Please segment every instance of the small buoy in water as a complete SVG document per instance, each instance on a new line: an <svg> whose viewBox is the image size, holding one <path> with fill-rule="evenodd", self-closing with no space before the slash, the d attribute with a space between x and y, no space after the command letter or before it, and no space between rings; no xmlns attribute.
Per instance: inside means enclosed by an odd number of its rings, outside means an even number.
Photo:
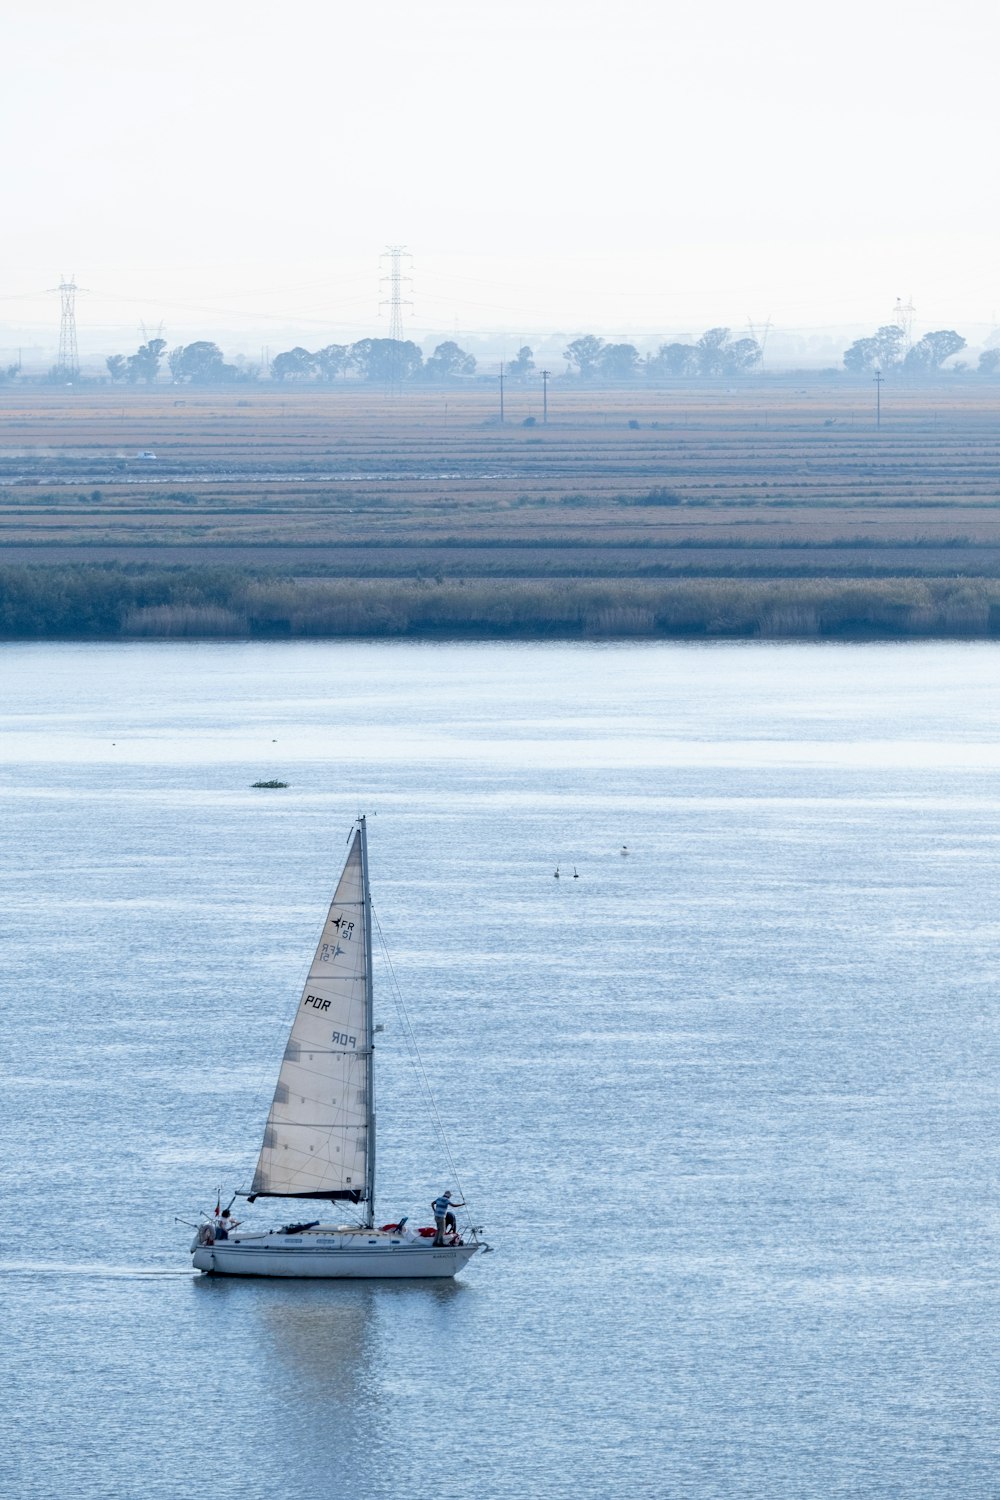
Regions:
<svg viewBox="0 0 1000 1500"><path fill-rule="evenodd" d="M560 877L560 872L557 866L554 872L554 878L559 879Z"/></svg>
<svg viewBox="0 0 1000 1500"><path fill-rule="evenodd" d="M620 852L622 856L626 856L629 854L628 845L622 845Z"/></svg>
<svg viewBox="0 0 1000 1500"><path fill-rule="evenodd" d="M579 877L578 873L575 866L574 865L573 876L574 879L578 879Z"/></svg>

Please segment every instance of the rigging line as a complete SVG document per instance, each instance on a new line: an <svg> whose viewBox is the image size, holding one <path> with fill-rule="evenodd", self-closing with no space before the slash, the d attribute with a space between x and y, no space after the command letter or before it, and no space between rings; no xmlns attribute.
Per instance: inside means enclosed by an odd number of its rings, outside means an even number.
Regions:
<svg viewBox="0 0 1000 1500"><path fill-rule="evenodd" d="M403 1002L398 984L395 979L385 940L376 915L373 910L373 921L381 943L381 951L389 969L393 982L393 998L402 1028L402 1032L410 1063L414 1071L418 1087L422 1087L433 1110L433 1098L426 1073L423 1069L416 1043L415 1035Z"/></svg>
<svg viewBox="0 0 1000 1500"><path fill-rule="evenodd" d="M472 1224L472 1216L435 1100L403 999L377 914L371 903L371 916L378 934L383 956L387 966L395 996L397 1008L404 1025L404 1035L409 1032L409 1045L411 1049L411 1058L422 1080L440 1141L443 1147L454 1182L465 1208L470 1230L475 1240L476 1234Z"/></svg>

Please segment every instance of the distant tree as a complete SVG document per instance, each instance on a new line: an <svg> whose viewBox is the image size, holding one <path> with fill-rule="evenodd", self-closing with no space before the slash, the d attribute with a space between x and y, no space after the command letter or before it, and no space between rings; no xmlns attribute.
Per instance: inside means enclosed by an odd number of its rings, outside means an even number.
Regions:
<svg viewBox="0 0 1000 1500"><path fill-rule="evenodd" d="M277 354L271 362L271 377L280 382L287 380L305 380L311 378L315 368L315 357L304 348L297 346L291 350Z"/></svg>
<svg viewBox="0 0 1000 1500"><path fill-rule="evenodd" d="M513 381L523 380L536 369L532 349L527 346L522 346L518 351L517 356L506 364L506 376Z"/></svg>
<svg viewBox="0 0 1000 1500"><path fill-rule="evenodd" d="M4 383L8 380L14 379L20 373L18 364L12 364L6 367L0 367L0 384Z"/></svg>
<svg viewBox="0 0 1000 1500"><path fill-rule="evenodd" d="M236 367L225 363L222 352L215 343L207 341L197 341L186 346L182 346L172 351L168 358L168 363L175 381L202 384L220 383L233 381L237 375Z"/></svg>
<svg viewBox="0 0 1000 1500"><path fill-rule="evenodd" d="M899 364L902 358L905 341L905 332L896 325L884 325L871 337L855 341L844 354L843 361L846 369L854 373L864 373L877 369L888 370Z"/></svg>
<svg viewBox="0 0 1000 1500"><path fill-rule="evenodd" d="M709 376L718 376L728 373L727 349L730 343L730 329L723 327L716 327L706 331L697 342L695 347L699 373Z"/></svg>
<svg viewBox="0 0 1000 1500"><path fill-rule="evenodd" d="M678 342L661 345L657 353L647 361L647 373L651 378L664 377L674 377L695 374L698 369L698 358L695 346Z"/></svg>
<svg viewBox="0 0 1000 1500"><path fill-rule="evenodd" d="M985 375L994 375L1000 372L1000 348L994 348L983 351L979 356L977 368L979 373Z"/></svg>
<svg viewBox="0 0 1000 1500"><path fill-rule="evenodd" d="M756 339L749 337L733 340L730 336L730 329L723 327L716 327L706 331L693 348L698 373L706 376L737 376L746 373L759 363L762 357L762 351Z"/></svg>
<svg viewBox="0 0 1000 1500"><path fill-rule="evenodd" d="M903 357L906 338L904 330L895 325L885 325L878 329L875 336L880 359L880 366L884 371L900 363Z"/></svg>
<svg viewBox="0 0 1000 1500"><path fill-rule="evenodd" d="M695 348L698 370L701 375L715 376L724 374L726 361L725 350L729 340L730 329L723 327L716 327L706 331L696 343Z"/></svg>
<svg viewBox="0 0 1000 1500"><path fill-rule="evenodd" d="M463 351L455 341L448 341L437 346L424 366L424 375L431 380L444 380L470 377L476 372L476 362L474 356Z"/></svg>
<svg viewBox="0 0 1000 1500"><path fill-rule="evenodd" d="M762 350L756 338L748 336L729 342L725 349L727 373L736 374L745 374L761 362Z"/></svg>
<svg viewBox="0 0 1000 1500"><path fill-rule="evenodd" d="M907 353L903 361L903 369L909 373L926 374L939 370L944 361L966 347L966 340L953 330L940 330L925 334Z"/></svg>
<svg viewBox="0 0 1000 1500"><path fill-rule="evenodd" d="M843 361L845 368L852 373L858 374L873 371L878 363L879 350L877 340L872 337L858 339L844 352Z"/></svg>
<svg viewBox="0 0 1000 1500"><path fill-rule="evenodd" d="M119 354L107 357L106 362L106 366L112 381L117 382L126 378L127 370L127 362L125 356Z"/></svg>
<svg viewBox="0 0 1000 1500"><path fill-rule="evenodd" d="M321 380L332 381L346 369L350 353L349 346L332 344L316 352L313 358L315 366Z"/></svg>
<svg viewBox="0 0 1000 1500"><path fill-rule="evenodd" d="M126 377L130 383L137 383L141 380L150 383L155 381L166 344L164 339L156 338L140 346L136 353L128 358L126 365Z"/></svg>
<svg viewBox="0 0 1000 1500"><path fill-rule="evenodd" d="M564 357L571 365L575 365L580 378L586 380L593 379L597 372L600 353L605 341L593 335L586 335L575 340L566 347Z"/></svg>
<svg viewBox="0 0 1000 1500"><path fill-rule="evenodd" d="M610 380L626 380L638 378L639 370L639 355L635 347L627 343L606 344L601 348L597 362L598 372L602 378Z"/></svg>
<svg viewBox="0 0 1000 1500"><path fill-rule="evenodd" d="M423 358L419 347L411 341L396 341L389 339L375 339L367 338L350 345L349 360L363 379L373 382L387 382L411 379L421 371Z"/></svg>

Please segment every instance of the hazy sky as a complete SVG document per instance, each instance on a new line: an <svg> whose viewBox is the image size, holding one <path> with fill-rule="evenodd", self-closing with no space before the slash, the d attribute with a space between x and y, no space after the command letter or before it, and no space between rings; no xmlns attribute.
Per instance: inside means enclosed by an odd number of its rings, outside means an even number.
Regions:
<svg viewBox="0 0 1000 1500"><path fill-rule="evenodd" d="M21 0L0 21L5 207L0 259L0 346L13 329L57 327L58 299L33 296L71 271L90 292L78 302L81 333L131 347L137 323L164 320L171 343L203 329L299 330L306 343L387 330L378 320L378 252L391 240L413 251L413 328L524 331L552 329L630 334L768 318L789 329L887 322L897 296L914 298L917 328L989 324L1000 305L1000 201L990 167L996 132L997 5L974 0L940 5L708 0L669 5L645 0L425 0L425 4L174 0L167 4Z"/></svg>

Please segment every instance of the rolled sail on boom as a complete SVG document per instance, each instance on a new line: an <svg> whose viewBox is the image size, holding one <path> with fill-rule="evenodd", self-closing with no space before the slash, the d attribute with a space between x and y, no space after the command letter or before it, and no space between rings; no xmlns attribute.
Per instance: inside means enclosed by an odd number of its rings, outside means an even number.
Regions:
<svg viewBox="0 0 1000 1500"><path fill-rule="evenodd" d="M371 1045L370 926L366 910L366 866L363 819L356 831L314 956L287 1043L249 1197L272 1196L362 1201L370 1197L373 1173L373 1139Z"/></svg>

